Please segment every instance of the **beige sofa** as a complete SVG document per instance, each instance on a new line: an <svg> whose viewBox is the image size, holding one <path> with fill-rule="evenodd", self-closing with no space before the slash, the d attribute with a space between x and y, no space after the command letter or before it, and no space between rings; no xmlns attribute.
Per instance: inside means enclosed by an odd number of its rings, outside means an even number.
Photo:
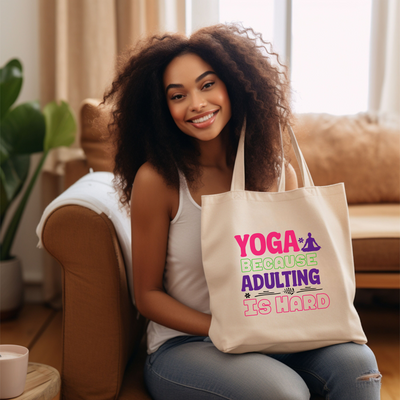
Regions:
<svg viewBox="0 0 400 400"><path fill-rule="evenodd" d="M316 185L327 185L344 181L349 210L357 288L400 288L400 277L399 273L400 255L400 131L381 126L367 114L360 114L351 116L335 116L327 114L308 114L298 115L295 132L313 178ZM294 155L291 156L299 179L301 180Z"/></svg>
<svg viewBox="0 0 400 400"><path fill-rule="evenodd" d="M145 321L139 316L131 301L123 257L114 227L107 216L77 205L65 205L53 211L44 224L42 239L44 247L62 266L63 300L63 350L61 399L67 400L134 399L151 399L144 388L142 368L145 356L145 345L143 337ZM399 288L400 210L399 202L400 196L400 133L381 128L363 115L351 117L336 117L320 114L299 116L295 131L316 185L345 182L352 221L352 228L357 287L386 288ZM93 126L92 121L99 116L96 107L99 101L88 99L83 103L80 116L82 131L82 145L88 160L69 162L66 169L65 188L87 173L91 167L94 171L113 171L112 147L107 139L106 118L102 116L98 125Z"/></svg>

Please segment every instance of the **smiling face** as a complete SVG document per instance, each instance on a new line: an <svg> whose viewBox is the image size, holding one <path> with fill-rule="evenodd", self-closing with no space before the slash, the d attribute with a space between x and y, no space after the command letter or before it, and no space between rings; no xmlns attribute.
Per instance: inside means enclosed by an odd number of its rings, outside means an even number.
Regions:
<svg viewBox="0 0 400 400"><path fill-rule="evenodd" d="M171 115L179 129L186 134L202 141L208 141L217 137L231 118L231 104L225 84L218 77L211 66L196 54L190 53L176 57L172 60L167 67L164 73L163 79L167 102Z"/></svg>

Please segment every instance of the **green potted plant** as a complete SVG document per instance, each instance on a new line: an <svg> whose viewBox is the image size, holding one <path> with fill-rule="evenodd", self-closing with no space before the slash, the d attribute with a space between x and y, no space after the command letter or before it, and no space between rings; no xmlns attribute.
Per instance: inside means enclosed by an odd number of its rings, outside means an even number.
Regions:
<svg viewBox="0 0 400 400"><path fill-rule="evenodd" d="M2 239L0 246L0 319L4 320L16 316L23 302L22 270L20 260L15 256L11 254L12 245L22 216L33 187L39 175L44 162L50 150L62 146L69 146L74 142L76 130L76 124L74 116L68 104L63 101L59 104L53 101L47 104L42 112L38 101L27 102L12 108L19 95L23 81L23 71L21 63L18 59L11 59L0 71L0 230ZM28 176L31 154L43 152L40 160L8 224L4 227L5 217L11 206L23 188Z"/></svg>

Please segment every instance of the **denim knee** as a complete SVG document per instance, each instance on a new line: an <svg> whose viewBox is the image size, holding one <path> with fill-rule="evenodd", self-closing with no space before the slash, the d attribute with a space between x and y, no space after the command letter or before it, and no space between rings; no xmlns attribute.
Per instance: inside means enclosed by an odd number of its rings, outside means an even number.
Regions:
<svg viewBox="0 0 400 400"><path fill-rule="evenodd" d="M374 354L368 346L364 344L362 345L351 342L341 345L343 346L341 350L346 353L347 358L348 360L350 356L352 362L348 362L342 366L348 369L348 373L353 370L352 374L358 373L357 380L358 381L359 376L371 374L375 374L379 373L377 362Z"/></svg>
<svg viewBox="0 0 400 400"><path fill-rule="evenodd" d="M365 344L362 345L351 342L344 344L333 346L336 353L332 355L331 359L333 372L332 377L327 383L326 387L330 397L328 398L344 400L350 399L375 400L380 399L381 377L382 377L379 371L375 356L371 349Z"/></svg>

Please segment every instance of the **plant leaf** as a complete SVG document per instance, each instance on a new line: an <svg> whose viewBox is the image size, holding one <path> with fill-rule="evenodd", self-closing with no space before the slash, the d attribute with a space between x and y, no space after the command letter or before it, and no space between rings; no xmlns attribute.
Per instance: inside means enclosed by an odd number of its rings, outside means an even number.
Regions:
<svg viewBox="0 0 400 400"><path fill-rule="evenodd" d="M3 139L1 122L0 125L0 165L2 164L9 158L11 151L12 150L10 145L6 143Z"/></svg>
<svg viewBox="0 0 400 400"><path fill-rule="evenodd" d="M14 155L1 165L0 172L0 194L1 202L0 206L1 214L1 218L3 218L5 212L10 204L17 196L21 190L28 175L30 164L30 155Z"/></svg>
<svg viewBox="0 0 400 400"><path fill-rule="evenodd" d="M30 154L43 151L43 146L45 134L45 120L40 108L39 102L33 101L24 103L16 107L6 114L5 118L1 122L0 128L1 130L0 153L0 165L4 162L7 157L2 158L6 151L10 154Z"/></svg>
<svg viewBox="0 0 400 400"><path fill-rule="evenodd" d="M25 208L31 193L37 179L39 175L45 160L48 154L48 150L42 154L41 159L36 167L34 172L18 205L7 228L3 237L3 241L1 247L0 260L6 260L10 258L10 253L14 239L18 229L19 224L23 215Z"/></svg>
<svg viewBox="0 0 400 400"><path fill-rule="evenodd" d="M4 67L0 69L0 119L1 121L9 109L16 100L17 99L21 89L23 81L22 66L18 59L11 59Z"/></svg>
<svg viewBox="0 0 400 400"><path fill-rule="evenodd" d="M3 183L5 180L5 176L3 171L1 167L0 170L0 228L1 228L6 211L9 207L10 203L7 198L7 194Z"/></svg>
<svg viewBox="0 0 400 400"><path fill-rule="evenodd" d="M45 151L61 146L69 146L74 142L76 130L77 128L74 116L72 110L66 102L62 101L60 105L59 105L54 101L47 104L43 111L46 123L46 133L44 147Z"/></svg>

